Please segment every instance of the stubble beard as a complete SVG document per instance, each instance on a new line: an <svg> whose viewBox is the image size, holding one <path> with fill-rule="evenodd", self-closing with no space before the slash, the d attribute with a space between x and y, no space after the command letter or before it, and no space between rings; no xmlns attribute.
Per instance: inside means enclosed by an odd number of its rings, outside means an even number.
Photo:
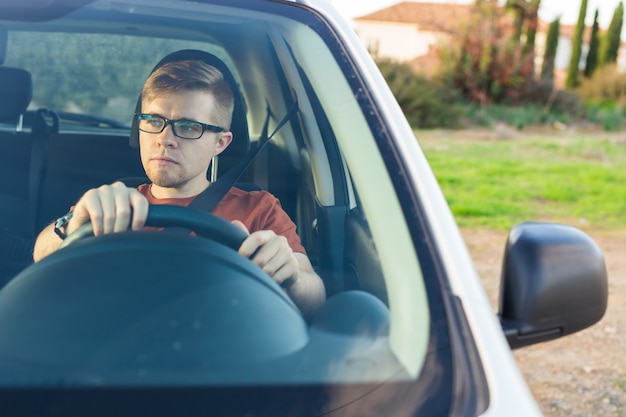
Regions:
<svg viewBox="0 0 626 417"><path fill-rule="evenodd" d="M151 170L146 172L146 174L152 183L160 187L165 188L170 188L179 189L184 187L189 181L188 179L184 179L181 175L172 175L172 173L166 171L162 171L154 172Z"/></svg>

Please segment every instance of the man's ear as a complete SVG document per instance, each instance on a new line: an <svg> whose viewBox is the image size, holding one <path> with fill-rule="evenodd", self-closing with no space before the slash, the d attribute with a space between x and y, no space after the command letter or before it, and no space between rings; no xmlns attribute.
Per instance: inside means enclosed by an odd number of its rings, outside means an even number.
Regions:
<svg viewBox="0 0 626 417"><path fill-rule="evenodd" d="M232 141L233 137L232 132L228 131L229 132L220 132L217 141L217 143L215 155L217 155L221 153L229 146Z"/></svg>

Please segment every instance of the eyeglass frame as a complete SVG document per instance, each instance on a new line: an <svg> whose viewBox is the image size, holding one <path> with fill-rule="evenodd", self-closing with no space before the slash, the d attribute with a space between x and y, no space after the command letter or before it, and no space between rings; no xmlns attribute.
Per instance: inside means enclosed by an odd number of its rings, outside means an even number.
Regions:
<svg viewBox="0 0 626 417"><path fill-rule="evenodd" d="M172 133L179 138L189 140L196 140L201 138L207 130L216 133L223 132L227 129L214 125L208 124L193 120L187 119L180 119L172 120L156 114L144 113L135 113L135 118L137 121L137 127L140 131L151 134L158 134L163 132L167 125L172 126ZM197 124L202 127L202 131L198 137L191 138L180 136L177 132L176 127L178 122L189 122ZM156 119L160 119L164 121L163 125L160 131L153 132L144 130L139 127L140 122L145 115ZM146 117L142 120L148 120Z"/></svg>

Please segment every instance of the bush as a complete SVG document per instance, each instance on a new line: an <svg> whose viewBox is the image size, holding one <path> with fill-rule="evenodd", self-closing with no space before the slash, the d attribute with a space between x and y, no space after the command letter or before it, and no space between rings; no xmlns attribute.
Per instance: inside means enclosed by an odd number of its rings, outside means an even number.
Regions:
<svg viewBox="0 0 626 417"><path fill-rule="evenodd" d="M462 111L458 104L460 97L454 90L448 89L435 81L415 73L410 66L387 59L378 59L377 64L412 127L417 128L460 128Z"/></svg>
<svg viewBox="0 0 626 417"><path fill-rule="evenodd" d="M529 104L544 107L545 113L549 113L553 112L566 114L573 118L577 119L586 117L587 113L587 108L584 102L576 93L566 90L555 89L552 82L548 80L540 80L528 78L520 92L519 104Z"/></svg>
<svg viewBox="0 0 626 417"><path fill-rule="evenodd" d="M626 114L626 110L614 100L590 100L588 103L588 120L592 123L602 125L603 129L607 131L617 131L622 130L624 126L623 119Z"/></svg>
<svg viewBox="0 0 626 417"><path fill-rule="evenodd" d="M626 73L620 72L616 65L605 65L595 71L592 77L584 79L576 92L586 101L588 110L588 120L594 123L600 124L606 131L617 131L623 129L624 125L623 121L626 110Z"/></svg>
<svg viewBox="0 0 626 417"><path fill-rule="evenodd" d="M480 106L476 104L471 104L466 107L466 114L468 119L475 125L480 126L493 127L498 123L503 123L521 130L528 126L548 124L551 125L558 122L567 124L571 121L571 117L566 113L555 111L546 112L544 107L532 104L512 106L508 105L498 105Z"/></svg>
<svg viewBox="0 0 626 417"><path fill-rule="evenodd" d="M601 125L606 130L614 131L622 129L624 115L621 106L614 101L596 100L591 104L582 100L576 92L554 89L551 81L528 78L519 90L517 96L509 98L502 104L467 103L461 92L445 86L434 79L415 73L410 66L387 59L375 59L380 69L412 127L424 129L433 128L462 128L468 126L494 127L497 123L503 123L521 130L532 125L552 125L556 123L569 124L577 120L588 120Z"/></svg>
<svg viewBox="0 0 626 417"><path fill-rule="evenodd" d="M620 72L616 65L606 65L596 70L591 78L584 78L576 92L585 100L603 101L623 101L626 94L626 73Z"/></svg>

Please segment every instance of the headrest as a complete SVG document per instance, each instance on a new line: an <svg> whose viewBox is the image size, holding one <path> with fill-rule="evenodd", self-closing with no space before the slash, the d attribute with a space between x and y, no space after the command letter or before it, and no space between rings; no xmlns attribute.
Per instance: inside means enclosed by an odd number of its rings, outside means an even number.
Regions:
<svg viewBox="0 0 626 417"><path fill-rule="evenodd" d="M20 68L0 67L0 122L9 123L17 123L19 116L25 112L32 98L32 81L31 74L27 71Z"/></svg>
<svg viewBox="0 0 626 417"><path fill-rule="evenodd" d="M170 62L189 60L197 60L202 61L217 68L223 75L225 80L229 83L234 96L234 107L231 128L233 139L231 143L227 148L220 156L224 155L229 156L242 156L247 154L250 144L245 105L239 86L232 74L224 62L215 55L199 50L181 50L170 54L163 58L153 69L151 73L163 65ZM135 148L139 148L139 132L136 120L133 120L130 137L130 145ZM136 109L136 113L141 112L141 97L139 97Z"/></svg>

